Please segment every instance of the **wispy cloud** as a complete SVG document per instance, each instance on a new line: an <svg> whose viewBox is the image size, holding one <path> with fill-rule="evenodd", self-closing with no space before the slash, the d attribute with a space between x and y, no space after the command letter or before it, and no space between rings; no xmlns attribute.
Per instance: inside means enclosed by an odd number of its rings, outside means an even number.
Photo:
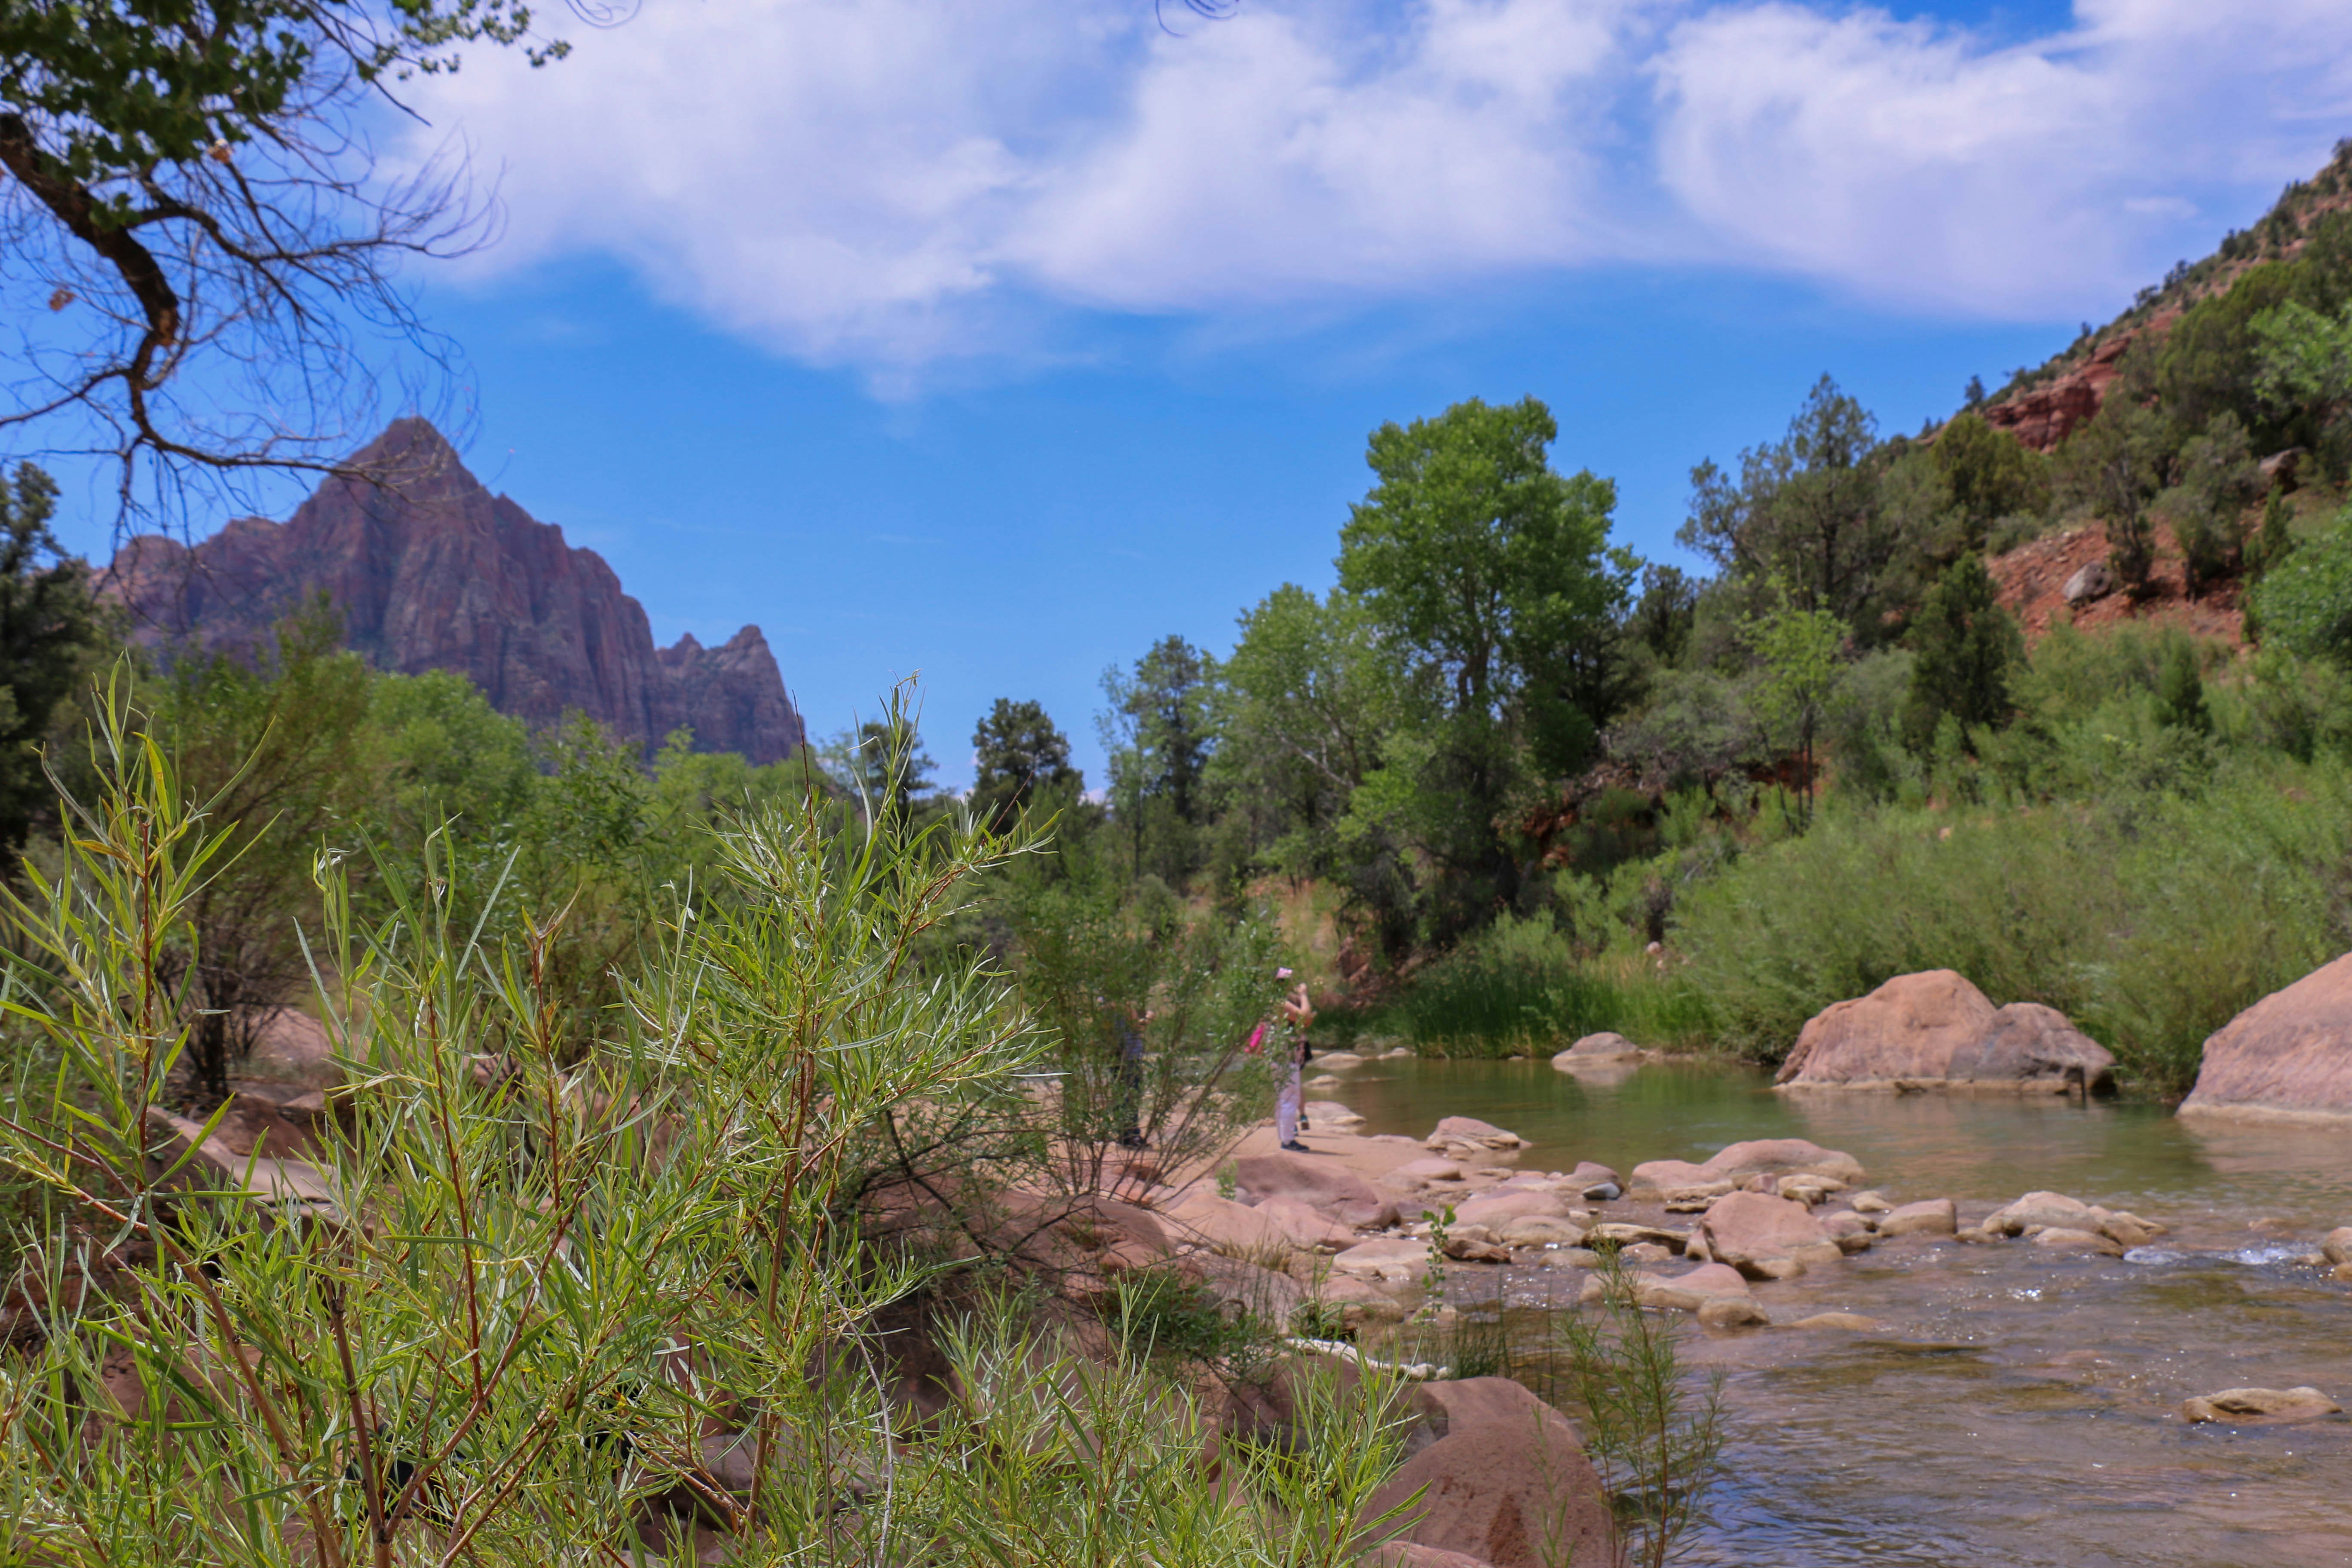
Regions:
<svg viewBox="0 0 2352 1568"><path fill-rule="evenodd" d="M543 72L482 57L421 100L439 132L461 132L503 174L508 239L472 265L494 274L573 251L619 256L665 297L788 354L904 379L958 362L1043 352L1059 321L1101 310L1256 321L1455 289L1486 278L1651 258L1790 271L1923 311L2027 315L2085 310L2211 237L2210 203L2303 173L2352 121L2352 6L2305 0L2220 6L2200 0L2080 0L2072 26L2024 43L1845 5L1661 0L1249 0L1238 17L1168 37L1141 0L664 0Z"/></svg>

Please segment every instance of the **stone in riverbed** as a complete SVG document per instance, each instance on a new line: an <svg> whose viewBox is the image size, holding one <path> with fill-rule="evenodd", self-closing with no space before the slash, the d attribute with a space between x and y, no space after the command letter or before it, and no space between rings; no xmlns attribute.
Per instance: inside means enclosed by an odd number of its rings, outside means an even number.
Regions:
<svg viewBox="0 0 2352 1568"><path fill-rule="evenodd" d="M2093 1232L2099 1230L2100 1221L2090 1206L2066 1195L2045 1191L2033 1191L1985 1218L1981 1227L2014 1237L2033 1227L2074 1229Z"/></svg>
<svg viewBox="0 0 2352 1568"><path fill-rule="evenodd" d="M1707 1300L1697 1309L1696 1317L1700 1324L1710 1329L1725 1330L1768 1326L1770 1320L1762 1308L1751 1299L1724 1297Z"/></svg>
<svg viewBox="0 0 2352 1568"><path fill-rule="evenodd" d="M1584 1240L1585 1233L1582 1228L1563 1218L1532 1215L1507 1220L1494 1233L1498 1243L1513 1247L1578 1246Z"/></svg>
<svg viewBox="0 0 2352 1568"><path fill-rule="evenodd" d="M2352 1262L2352 1226L2334 1229L2324 1238L2321 1250L2330 1263L2340 1265Z"/></svg>
<svg viewBox="0 0 2352 1568"><path fill-rule="evenodd" d="M1937 970L1894 977L1864 997L1835 1003L1808 1022L1775 1079L1790 1088L1999 1088L2022 1090L2112 1092L2115 1059L2053 1008L2021 1001L1996 1009L1978 988L1954 971Z"/></svg>
<svg viewBox="0 0 2352 1568"><path fill-rule="evenodd" d="M1696 1311L1706 1301L1727 1297L1751 1299L1748 1284L1736 1269L1722 1264L1706 1264L1674 1279L1646 1273L1634 1275L1633 1280L1637 1304L1646 1308Z"/></svg>
<svg viewBox="0 0 2352 1568"><path fill-rule="evenodd" d="M1717 1198L1733 1191L1733 1184L1726 1181L1698 1184L1669 1189L1663 1194L1665 1207L1669 1213L1702 1213Z"/></svg>
<svg viewBox="0 0 2352 1568"><path fill-rule="evenodd" d="M1646 1162L1633 1168L1629 1190L1663 1192L1727 1182L1736 1186L1757 1176L1818 1175L1848 1184L1861 1180L1864 1168L1851 1155L1800 1139L1777 1139L1737 1142L1714 1154L1703 1165L1675 1159Z"/></svg>
<svg viewBox="0 0 2352 1568"><path fill-rule="evenodd" d="M1956 1205L1949 1199L1938 1199L1902 1205L1882 1216L1876 1228L1880 1236L1889 1237L1914 1235L1951 1236L1958 1230Z"/></svg>
<svg viewBox="0 0 2352 1568"><path fill-rule="evenodd" d="M1680 1251L1688 1238L1680 1233L1628 1222L1607 1222L1592 1226L1588 1235L1596 1242L1613 1242L1622 1247L1647 1243L1664 1246L1674 1251Z"/></svg>
<svg viewBox="0 0 2352 1568"><path fill-rule="evenodd" d="M1402 1238L1372 1238L1339 1253L1331 1259L1331 1268L1344 1272L1409 1278L1419 1273L1427 1264L1429 1249L1424 1241Z"/></svg>
<svg viewBox="0 0 2352 1568"><path fill-rule="evenodd" d="M1883 1215L1891 1212L1896 1205L1875 1190L1868 1190L1855 1194L1851 1200L1851 1206L1856 1213L1866 1215Z"/></svg>
<svg viewBox="0 0 2352 1568"><path fill-rule="evenodd" d="M1844 1254L1804 1205L1775 1196L1737 1191L1719 1199L1703 1219L1698 1229L1711 1259L1732 1266L1752 1278L1761 1277L1763 1264L1790 1260L1800 1263L1835 1261Z"/></svg>
<svg viewBox="0 0 2352 1568"><path fill-rule="evenodd" d="M1455 1219L1462 1223L1497 1226L1507 1220L1530 1216L1563 1217L1569 1210L1565 1200L1549 1192L1520 1189L1463 1200L1456 1205Z"/></svg>
<svg viewBox="0 0 2352 1568"><path fill-rule="evenodd" d="M1319 1131L1340 1131L1363 1124L1367 1119L1343 1103L1330 1100L1307 1100L1301 1109L1313 1128Z"/></svg>
<svg viewBox="0 0 2352 1568"><path fill-rule="evenodd" d="M2341 1413L2341 1405L2314 1387L2301 1386L2284 1390L2256 1388L2231 1389L2186 1400L2180 1407L2183 1417L2191 1423L2223 1423L2234 1425L2275 1425L2305 1422Z"/></svg>
<svg viewBox="0 0 2352 1568"><path fill-rule="evenodd" d="M1543 1258L1544 1267L1554 1268L1599 1268L1604 1260L1601 1253L1588 1247L1568 1247L1546 1253Z"/></svg>
<svg viewBox="0 0 2352 1568"><path fill-rule="evenodd" d="M1454 1422L1444 1437L1411 1458L1365 1504L1360 1518L1367 1524L1402 1506L1404 1541L1468 1554L1496 1568L1606 1568L1618 1554L1614 1517L1605 1489L1585 1457L1553 1424L1520 1418Z"/></svg>
<svg viewBox="0 0 2352 1568"><path fill-rule="evenodd" d="M1876 1321L1863 1315L1833 1311L1811 1315L1784 1325L1790 1328L1864 1332L1874 1331L1880 1327Z"/></svg>
<svg viewBox="0 0 2352 1568"><path fill-rule="evenodd" d="M1451 1116L1441 1120L1424 1142L1424 1146L1433 1150L1451 1151L1457 1148L1471 1152L1514 1150L1524 1146L1526 1141L1515 1133L1474 1118Z"/></svg>
<svg viewBox="0 0 2352 1568"><path fill-rule="evenodd" d="M2096 1252L2106 1256L2120 1257L2126 1249L2114 1240L2097 1232L2066 1227L2048 1227L2034 1232L2031 1238L2033 1247L2054 1250L2071 1250Z"/></svg>
<svg viewBox="0 0 2352 1568"><path fill-rule="evenodd" d="M2327 1123L2352 1120L2352 953L2347 953L2247 1008L2206 1040L2195 1088L2179 1107L2180 1114Z"/></svg>
<svg viewBox="0 0 2352 1568"><path fill-rule="evenodd" d="M1458 1183L1465 1177L1464 1167L1454 1161L1438 1155L1408 1161L1387 1173L1387 1181L1410 1185L1437 1183Z"/></svg>
<svg viewBox="0 0 2352 1568"><path fill-rule="evenodd" d="M1327 1068L1351 1068L1360 1065L1365 1058L1356 1053L1341 1050L1334 1050L1318 1053L1313 1058L1317 1063Z"/></svg>
<svg viewBox="0 0 2352 1568"><path fill-rule="evenodd" d="M1622 1035L1612 1032L1601 1032L1580 1038L1566 1050L1556 1054L1551 1059L1554 1066L1565 1071L1579 1066L1637 1058L1642 1055L1640 1047Z"/></svg>

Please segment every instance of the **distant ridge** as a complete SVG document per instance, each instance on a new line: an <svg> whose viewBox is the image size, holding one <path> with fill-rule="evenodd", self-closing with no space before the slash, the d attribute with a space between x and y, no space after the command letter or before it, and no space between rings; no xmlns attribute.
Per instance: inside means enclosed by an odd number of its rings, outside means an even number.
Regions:
<svg viewBox="0 0 2352 1568"><path fill-rule="evenodd" d="M748 625L724 644L707 649L689 634L670 648L656 648L645 611L595 552L566 545L560 527L537 521L516 502L482 486L428 421L400 419L352 461L354 469L385 477L381 488L358 479L329 479L284 523L241 518L192 548L159 534L134 537L117 552L102 585L132 611L140 638L152 644L187 638L208 649L257 647L280 617L324 590L343 616L349 645L381 668L404 673L448 668L469 676L499 710L540 727L575 709L649 751L681 725L692 728L696 751L739 752L761 764L785 758L804 744L805 731L760 628Z"/></svg>

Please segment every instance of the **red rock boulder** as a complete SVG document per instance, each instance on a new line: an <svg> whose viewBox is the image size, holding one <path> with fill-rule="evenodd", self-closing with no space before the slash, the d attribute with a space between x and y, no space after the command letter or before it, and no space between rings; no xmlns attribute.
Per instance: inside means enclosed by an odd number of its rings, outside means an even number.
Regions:
<svg viewBox="0 0 2352 1568"><path fill-rule="evenodd" d="M2206 1041L2196 1086L2179 1109L2183 1115L2210 1115L2241 1119L2331 1122L2352 1120L2352 953L2347 953L2244 1010Z"/></svg>
<svg viewBox="0 0 2352 1568"><path fill-rule="evenodd" d="M1865 996L1832 1005L1807 1023L1775 1081L1790 1088L1974 1088L2108 1092L2114 1089L2114 1058L2054 1009L2026 1002L1996 1009L1978 988L1954 971L1938 970L1894 977Z"/></svg>
<svg viewBox="0 0 2352 1568"><path fill-rule="evenodd" d="M1364 1178L1329 1157L1280 1152L1235 1160L1237 1186L1255 1203L1276 1197L1294 1198L1340 1224L1351 1226L1381 1226L1396 1223L1397 1205Z"/></svg>
<svg viewBox="0 0 2352 1568"><path fill-rule="evenodd" d="M1614 1521L1608 1496L1588 1459L1556 1426L1537 1420L1506 1418L1456 1422L1445 1436L1412 1457L1366 1504L1362 1522L1368 1527L1401 1506L1405 1510L1385 1529L1402 1523L1401 1541L1464 1554L1498 1568L1610 1568L1617 1560Z"/></svg>

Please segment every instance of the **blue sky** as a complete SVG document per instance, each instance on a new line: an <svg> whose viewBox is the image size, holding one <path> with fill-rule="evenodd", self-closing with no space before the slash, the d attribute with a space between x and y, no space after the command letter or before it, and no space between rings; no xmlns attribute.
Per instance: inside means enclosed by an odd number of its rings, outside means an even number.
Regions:
<svg viewBox="0 0 2352 1568"><path fill-rule="evenodd" d="M1692 464L1775 436L1817 375L1830 372L1896 430L1949 412L1968 378L2039 362L2179 258L2201 255L2352 133L2352 5L2155 0L1900 8L1708 0L1244 0L1233 20L1159 29L1142 0L650 0L544 72L488 57L421 92L403 157L459 140L499 182L504 235L479 256L420 275L426 317L468 352L475 471L612 562L665 641L761 625L814 731L837 730L897 676L922 674L929 745L950 783L968 779L971 725L995 696L1041 699L1097 775L1097 676L1172 630L1222 653L1238 611L1286 579L1324 588L1370 427L1471 397L1544 397L1562 426L1554 459L1619 481L1619 538L1647 555L1671 554Z"/></svg>

